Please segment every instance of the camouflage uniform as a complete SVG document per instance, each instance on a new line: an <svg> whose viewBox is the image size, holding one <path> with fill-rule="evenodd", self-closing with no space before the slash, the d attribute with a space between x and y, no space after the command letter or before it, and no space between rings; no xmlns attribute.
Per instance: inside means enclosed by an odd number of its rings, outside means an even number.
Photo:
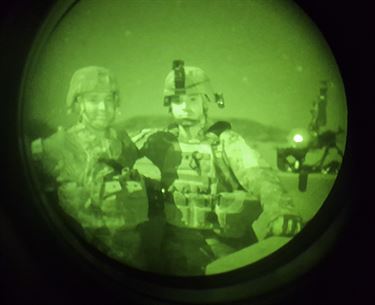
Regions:
<svg viewBox="0 0 375 305"><path fill-rule="evenodd" d="M57 192L59 205L65 213L75 220L83 230L85 236L101 250L114 258L123 262L143 269L145 264L141 247L141 238L138 226L148 220L148 203L143 180L140 175L131 169L138 155L137 149L125 132L119 132L112 128L106 129L104 136L100 137L83 123L79 123L67 129L60 128L56 133L45 139L37 139L32 144L33 157L38 161L41 171L53 181L52 185ZM97 88L99 80L91 75L91 88ZM94 67L88 72L94 75L99 68ZM86 76L87 70L82 69L80 73ZM101 68L100 72L105 74L106 71ZM77 84L82 85L82 81Z"/></svg>
<svg viewBox="0 0 375 305"><path fill-rule="evenodd" d="M267 237L268 234L279 234L283 232L272 232L271 223L280 217L295 215L290 199L282 188L279 180L271 168L264 162L256 151L249 147L241 136L230 128L230 123L218 122L211 126L207 124L202 130L200 138L192 141L184 138L179 132L178 123L165 130L146 135L138 143L141 153L152 161L160 169L162 190L164 194L164 210L167 226L163 247L166 266L164 272L182 275L197 275L204 274L205 266L212 261ZM188 83L188 73L202 73L186 66L187 74L186 79ZM207 88L200 89L194 88L198 91L208 92ZM196 82L204 87L204 80ZM166 82L171 78L169 74ZM189 88L195 87L191 83ZM291 228L290 232L296 231Z"/></svg>

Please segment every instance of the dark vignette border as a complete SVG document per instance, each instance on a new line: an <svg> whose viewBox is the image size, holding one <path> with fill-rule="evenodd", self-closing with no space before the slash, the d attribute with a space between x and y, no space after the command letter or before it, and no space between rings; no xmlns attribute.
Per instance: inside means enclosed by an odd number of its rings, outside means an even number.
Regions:
<svg viewBox="0 0 375 305"><path fill-rule="evenodd" d="M9 153L8 174L10 199L0 209L1 240L4 247L4 267L9 289L6 295L13 304L15 300L34 303L30 296L39 299L44 303L81 303L85 300L91 303L106 303L124 300L132 303L145 302L149 304L161 304L157 299L152 300L124 290L123 286L114 287L110 277L106 277L99 273L87 273L87 267L81 268L87 263L77 258L74 254L62 253L54 234L48 235L49 226L48 221L31 206L30 194L17 147L19 138L15 133L17 129L16 112L16 100L28 51L38 28L55 1L47 1L36 4L18 0L4 11L3 27L5 40L9 49L2 51L3 59L11 59L1 64L10 86L4 86L6 94L4 102L11 115L6 117L5 121L9 135L5 145L12 149ZM366 242L362 224L358 227L358 209L348 203L359 201L353 198L351 189L356 183L350 178L353 168L353 147L357 141L352 126L357 123L355 102L359 97L356 91L353 66L354 47L345 43L349 40L354 41L354 29L345 24L351 8L340 2L340 7L319 0L312 3L306 0L298 2L316 23L326 37L339 65L347 92L349 116L348 144L342 170L333 190L327 201L346 203L349 217L340 233L343 237L336 239L335 246L329 250L324 259L311 271L289 286L285 284L272 294L251 301L258 303L273 303L283 301L311 304L329 300L334 301L340 300L340 293L342 301L359 300L345 298L341 288L358 287L349 276L352 272L358 272L353 265L353 258L358 260L362 257L352 249L358 245L350 238ZM222 299L219 290L226 295L230 293L248 298L247 275L253 266L224 277L197 279L196 283L170 279L165 290L151 285L143 290L148 294L158 294L160 299L174 296L183 301L200 301L207 304L208 298ZM132 275L142 282L153 280L158 282L161 278L142 275L136 272ZM302 239L295 238L289 246L301 250ZM291 259L285 246L279 252L279 259ZM230 292L224 287L235 282L240 283L235 291ZM328 282L326 277L336 280L336 284L331 285L332 291L323 286ZM304 298L304 293L324 295L325 299L312 295L308 298ZM190 288L190 295L177 289L181 287ZM128 276L119 280L130 283L132 278ZM310 234L317 238L315 230L311 229ZM337 279L331 272L344 276ZM217 285L224 289L210 290ZM336 9L340 9L340 16L334 13ZM262 259L263 267L269 263ZM327 237L329 244L334 242ZM176 287L171 291L170 286ZM345 271L340 270L341 266Z"/></svg>

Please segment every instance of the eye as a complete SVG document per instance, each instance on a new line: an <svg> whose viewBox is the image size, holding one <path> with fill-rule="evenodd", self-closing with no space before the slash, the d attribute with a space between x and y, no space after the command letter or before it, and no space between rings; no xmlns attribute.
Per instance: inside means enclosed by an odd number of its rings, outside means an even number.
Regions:
<svg viewBox="0 0 375 305"><path fill-rule="evenodd" d="M99 100L98 99L95 95L86 94L88 95L84 95L83 98L86 101L91 103L95 103Z"/></svg>
<svg viewBox="0 0 375 305"><path fill-rule="evenodd" d="M183 100L178 96L174 96L171 98L171 102L174 104L181 104Z"/></svg>
<svg viewBox="0 0 375 305"><path fill-rule="evenodd" d="M86 97L86 101L90 103L98 103L98 99L92 97L88 97L87 99Z"/></svg>

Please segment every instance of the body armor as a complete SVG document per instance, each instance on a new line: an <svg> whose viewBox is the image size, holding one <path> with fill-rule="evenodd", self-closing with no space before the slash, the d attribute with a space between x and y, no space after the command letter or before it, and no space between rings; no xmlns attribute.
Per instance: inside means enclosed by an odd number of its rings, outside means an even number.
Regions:
<svg viewBox="0 0 375 305"><path fill-rule="evenodd" d="M259 203L242 189L223 159L223 155L218 137L206 137L203 141L196 143L189 143L175 142L166 153L162 174L162 181L171 181L171 185L167 183L165 191L166 195L165 214L168 223L178 227L203 230L211 230L223 237L241 237L250 228L252 218L254 221L254 208ZM177 166L169 166L177 163L170 160L175 158L179 155L180 161Z"/></svg>

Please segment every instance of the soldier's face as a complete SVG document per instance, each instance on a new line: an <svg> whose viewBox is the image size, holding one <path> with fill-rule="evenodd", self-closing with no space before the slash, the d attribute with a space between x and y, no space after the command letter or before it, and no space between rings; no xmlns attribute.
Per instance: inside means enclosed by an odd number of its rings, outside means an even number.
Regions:
<svg viewBox="0 0 375 305"><path fill-rule="evenodd" d="M171 111L174 118L176 120L183 124L191 125L201 121L204 117L204 97L200 94L195 94L193 95L181 95L173 97L171 103Z"/></svg>
<svg viewBox="0 0 375 305"><path fill-rule="evenodd" d="M85 93L80 96L79 99L81 110L84 122L90 126L95 129L104 129L108 127L113 121L115 117L116 105L114 94L110 91L106 92L97 92L93 92Z"/></svg>

